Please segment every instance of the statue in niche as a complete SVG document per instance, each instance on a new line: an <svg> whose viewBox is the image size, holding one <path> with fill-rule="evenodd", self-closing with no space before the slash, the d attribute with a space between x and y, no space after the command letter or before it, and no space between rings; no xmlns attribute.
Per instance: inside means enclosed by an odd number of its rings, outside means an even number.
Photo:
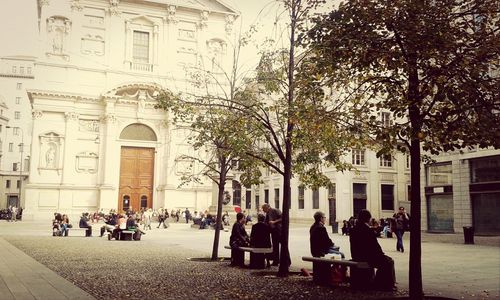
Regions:
<svg viewBox="0 0 500 300"><path fill-rule="evenodd" d="M54 144L50 144L48 149L47 150L45 155L46 163L46 168L56 168L55 155L56 157L56 147Z"/></svg>

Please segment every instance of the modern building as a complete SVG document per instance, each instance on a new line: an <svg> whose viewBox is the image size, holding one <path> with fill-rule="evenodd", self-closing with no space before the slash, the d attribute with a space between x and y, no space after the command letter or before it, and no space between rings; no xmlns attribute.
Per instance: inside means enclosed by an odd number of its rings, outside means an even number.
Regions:
<svg viewBox="0 0 500 300"><path fill-rule="evenodd" d="M29 173L30 148L31 138L31 105L27 95L26 90L32 87L34 82L34 64L35 58L28 56L9 56L0 58L0 208L5 208L12 205L17 206L24 206L24 186Z"/></svg>
<svg viewBox="0 0 500 300"><path fill-rule="evenodd" d="M435 163L425 167L425 174L422 174L422 179L425 184L425 194L422 213L422 228L430 232L441 232L445 233L462 232L464 226L473 226L475 234L482 235L500 235L500 225L498 218L500 211L500 150L484 149L475 149L464 153L454 152L434 157Z"/></svg>
<svg viewBox="0 0 500 300"><path fill-rule="evenodd" d="M193 151L185 140L187 129L173 126L164 111L155 109L155 96L165 91L177 92L191 86L186 75L186 66L225 64L226 48L233 34L232 26L239 14L221 1L207 0L162 1L158 0L84 0L58 1L38 0L39 31L39 52L35 67L36 78L34 86L28 92L33 111L31 160L29 181L26 187L25 218L48 218L56 211L73 215L86 211L154 207L202 209L212 204L211 184L192 184L179 188L180 176L189 170L191 162L179 161L179 156Z"/></svg>

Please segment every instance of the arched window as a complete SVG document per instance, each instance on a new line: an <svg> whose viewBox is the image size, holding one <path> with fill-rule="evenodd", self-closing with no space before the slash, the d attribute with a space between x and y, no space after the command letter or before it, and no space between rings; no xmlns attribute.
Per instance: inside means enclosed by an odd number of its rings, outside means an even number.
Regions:
<svg viewBox="0 0 500 300"><path fill-rule="evenodd" d="M123 210L126 211L130 208L130 196L128 195L124 195L123 198Z"/></svg>
<svg viewBox="0 0 500 300"><path fill-rule="evenodd" d="M147 208L147 196L143 195L141 197L141 208Z"/></svg>
<svg viewBox="0 0 500 300"><path fill-rule="evenodd" d="M135 124L131 124L124 128L120 135L120 139L133 140L153 141L157 141L157 138L155 133L151 128L147 126L142 124L134 123Z"/></svg>

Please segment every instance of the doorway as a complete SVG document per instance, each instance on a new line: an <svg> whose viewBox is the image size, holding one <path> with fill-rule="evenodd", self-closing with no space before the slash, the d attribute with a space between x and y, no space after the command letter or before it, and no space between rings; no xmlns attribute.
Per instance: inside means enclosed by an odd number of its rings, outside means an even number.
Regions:
<svg viewBox="0 0 500 300"><path fill-rule="evenodd" d="M118 204L119 211L123 211L130 210L137 211L143 208L152 208L154 164L154 148L121 147L120 174L119 195Z"/></svg>

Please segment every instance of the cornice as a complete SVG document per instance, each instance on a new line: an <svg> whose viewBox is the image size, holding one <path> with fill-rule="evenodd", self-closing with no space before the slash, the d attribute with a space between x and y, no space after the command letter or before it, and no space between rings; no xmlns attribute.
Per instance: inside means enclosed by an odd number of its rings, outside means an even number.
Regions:
<svg viewBox="0 0 500 300"><path fill-rule="evenodd" d="M27 90L28 95L31 100L34 98L46 98L50 97L51 99L55 99L54 98L67 100L68 99L79 101L98 102L102 101L100 97L98 97L89 95L56 91L38 90L30 89L31 90Z"/></svg>

